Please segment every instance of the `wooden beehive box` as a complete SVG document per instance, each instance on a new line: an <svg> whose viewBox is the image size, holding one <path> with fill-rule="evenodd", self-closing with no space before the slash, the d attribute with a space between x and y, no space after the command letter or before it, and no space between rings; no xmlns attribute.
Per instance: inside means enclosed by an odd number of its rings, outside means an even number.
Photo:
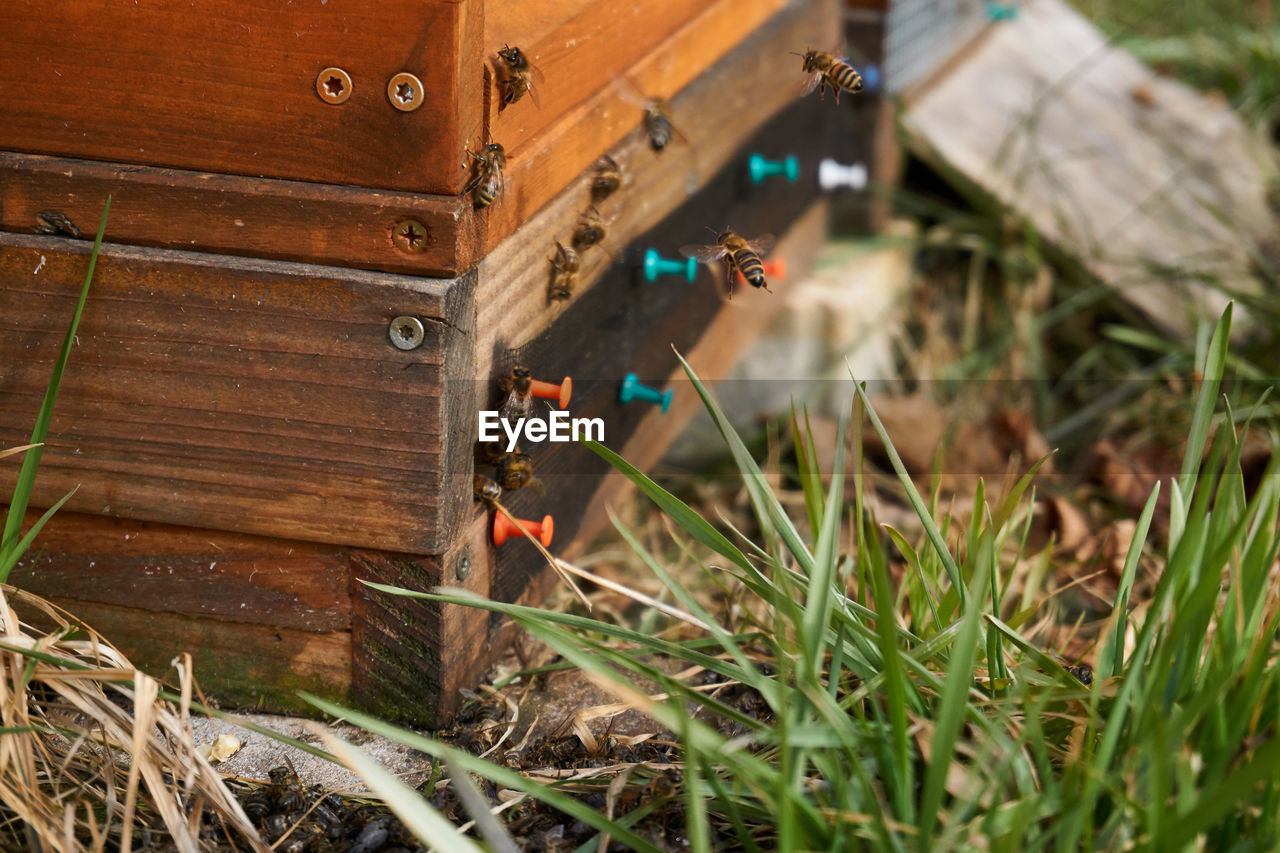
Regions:
<svg viewBox="0 0 1280 853"><path fill-rule="evenodd" d="M638 275L644 250L712 240L705 227L776 233L793 275L802 270L825 227L814 167L870 122L868 107L796 98L803 78L793 52L838 41L839 11L832 0L647 0L638 3L397 0L295 4L206 3L197 11L71 0L53 11L21 1L0 7L0 230L0 447L25 443L88 260L87 240L31 233L41 213L58 212L88 233L108 192L114 197L105 243L44 456L33 504L45 506L80 487L13 578L21 586L55 598L157 672L180 650L193 650L204 688L226 701L278 710L299 709L298 688L431 724L486 665L503 632L480 614L371 593L365 578L423 589L448 583L508 601L539 602L549 578L528 543L489 544L490 514L471 498L478 410L495 407L496 380L520 362L544 380L574 376L573 416L603 418L606 443L642 466L652 463L696 404L685 386L669 412L616 400L625 373L662 386L677 376L673 344L712 380L765 322L775 296L749 291L726 307L705 270L696 284ZM528 448L545 491L519 490L503 501L521 517L556 516L556 550L572 554L603 521L605 504L623 485L592 453L572 443ZM548 301L549 258L586 208L593 162L609 152L627 177L621 190L599 206L610 231L602 249L584 251L581 279L569 302ZM520 45L546 77L538 96L498 110L491 58L503 44ZM501 202L478 212L467 192L468 157L490 139L505 145L509 160ZM668 99L683 140L655 154L641 126L637 94ZM799 158L801 180L747 181L749 154ZM425 330L415 349L393 346L394 320L415 317ZM392 105L406 74L422 107L406 112ZM350 97L334 105L318 94L336 78ZM11 487L17 467L0 469L0 490Z"/></svg>

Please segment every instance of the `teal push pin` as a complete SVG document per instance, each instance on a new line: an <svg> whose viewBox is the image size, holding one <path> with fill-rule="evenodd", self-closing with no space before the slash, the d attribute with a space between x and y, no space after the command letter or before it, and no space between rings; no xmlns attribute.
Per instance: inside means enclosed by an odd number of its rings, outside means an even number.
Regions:
<svg viewBox="0 0 1280 853"><path fill-rule="evenodd" d="M791 182L797 181L799 176L799 164L796 156L787 156L784 160L776 161L771 161L758 154L752 154L748 161L748 172L752 183L759 184L770 176L783 175Z"/></svg>
<svg viewBox="0 0 1280 853"><path fill-rule="evenodd" d="M986 5L986 15L989 20L995 22L1007 20L1011 20L1017 17L1018 10L1013 4L1000 2L988 2Z"/></svg>
<svg viewBox="0 0 1280 853"><path fill-rule="evenodd" d="M697 273L697 258L689 258L682 260L676 260L663 258L656 249L651 248L646 251L643 264L644 276L645 281L652 283L661 275L684 275L690 283L694 283Z"/></svg>
<svg viewBox="0 0 1280 853"><path fill-rule="evenodd" d="M669 389L663 392L641 384L634 373L628 373L623 381L619 397L621 404L626 404L636 400L640 400L660 405L663 413L668 411L673 395L673 389Z"/></svg>

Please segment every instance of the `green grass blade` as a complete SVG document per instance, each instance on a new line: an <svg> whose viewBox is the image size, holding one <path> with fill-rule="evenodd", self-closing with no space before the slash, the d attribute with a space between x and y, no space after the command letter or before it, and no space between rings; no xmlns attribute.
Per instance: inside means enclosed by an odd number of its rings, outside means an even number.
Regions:
<svg viewBox="0 0 1280 853"><path fill-rule="evenodd" d="M1227 355L1232 317L1232 303L1228 303L1212 334L1201 370L1202 383L1198 393L1179 481L1183 496L1191 495L1205 449L1211 420L1216 407Z"/></svg>
<svg viewBox="0 0 1280 853"><path fill-rule="evenodd" d="M17 558L13 553L17 551L21 523L27 509L48 433L61 379L73 345L86 302L102 243L112 198L108 196L101 218L78 301L47 387L29 444L36 445L24 457L9 504L3 532L0 536L0 554L9 565L9 569L0 569L0 583L7 582L8 574Z"/></svg>
<svg viewBox="0 0 1280 853"><path fill-rule="evenodd" d="M752 566L744 553L700 515L610 449L594 441L588 440L582 443L593 451L630 480L665 513L684 529L697 541L746 570L751 570Z"/></svg>

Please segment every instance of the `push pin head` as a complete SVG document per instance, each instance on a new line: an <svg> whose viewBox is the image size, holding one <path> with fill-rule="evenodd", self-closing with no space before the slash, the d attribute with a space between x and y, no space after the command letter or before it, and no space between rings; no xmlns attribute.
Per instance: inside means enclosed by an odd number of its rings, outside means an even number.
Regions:
<svg viewBox="0 0 1280 853"><path fill-rule="evenodd" d="M783 160L771 161L758 154L751 154L748 161L748 173L752 184L759 184L769 177L781 175L786 177L790 182L795 182L799 176L799 164L796 156L788 156Z"/></svg>
<svg viewBox="0 0 1280 853"><path fill-rule="evenodd" d="M522 537L521 526L531 536L538 539L544 547L550 547L552 540L554 527L552 516L546 514L540 523L526 520L518 520L519 528L502 511L495 512L492 534L492 541L495 546L501 546L511 537Z"/></svg>
<svg viewBox="0 0 1280 853"><path fill-rule="evenodd" d="M985 11L988 20L995 22L1006 20L1011 20L1016 18L1018 10L1013 4L1000 2L987 2Z"/></svg>
<svg viewBox="0 0 1280 853"><path fill-rule="evenodd" d="M619 396L620 403L627 404L635 400L640 400L660 405L663 414L668 411L673 395L673 389L669 389L664 392L641 384L634 373L628 373L623 381Z"/></svg>
<svg viewBox="0 0 1280 853"><path fill-rule="evenodd" d="M784 258L778 258L774 259L762 260L762 266L764 274L768 279L779 281L784 280L786 276L786 263ZM735 270L735 279L738 286L746 286L747 282L740 270Z"/></svg>
<svg viewBox="0 0 1280 853"><path fill-rule="evenodd" d="M855 163L847 166L830 159L823 159L819 164L818 175L819 185L825 192L840 188L847 188L856 191L866 190L867 184L867 170L864 163Z"/></svg>
<svg viewBox="0 0 1280 853"><path fill-rule="evenodd" d="M560 410L567 408L572 394L572 381L570 377L565 377L561 384L557 384L536 380L530 380L530 392L532 396L545 399L556 400Z"/></svg>
<svg viewBox="0 0 1280 853"><path fill-rule="evenodd" d="M644 278L646 282L653 283L660 275L684 275L690 284L695 281L697 273L697 260L693 258L687 258L683 260L676 260L663 258L656 249L650 248L645 253L643 265Z"/></svg>
<svg viewBox="0 0 1280 853"><path fill-rule="evenodd" d="M882 74L880 66L875 63L869 63L860 69L863 81L863 91L869 94L879 93L882 87Z"/></svg>

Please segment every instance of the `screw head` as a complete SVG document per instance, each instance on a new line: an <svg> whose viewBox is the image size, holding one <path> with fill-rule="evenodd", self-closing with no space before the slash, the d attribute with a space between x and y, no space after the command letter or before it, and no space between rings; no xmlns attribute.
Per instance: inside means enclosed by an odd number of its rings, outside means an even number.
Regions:
<svg viewBox="0 0 1280 853"><path fill-rule="evenodd" d="M398 222L393 226L391 234L393 244L402 252L414 254L421 253L426 250L428 232L426 226L414 219L405 219Z"/></svg>
<svg viewBox="0 0 1280 853"><path fill-rule="evenodd" d="M424 101L425 89L420 79L414 75L404 71L393 76L389 81L387 87L387 96L392 105L398 110L405 112L411 112L420 108Z"/></svg>
<svg viewBox="0 0 1280 853"><path fill-rule="evenodd" d="M407 315L401 315L393 319L389 326L389 337L393 345L398 349L408 351L421 346L425 339L425 329L422 323L418 318Z"/></svg>
<svg viewBox="0 0 1280 853"><path fill-rule="evenodd" d="M472 564L471 558L469 553L464 552L458 558L455 564L455 576L458 581L465 581L469 576L471 572Z"/></svg>
<svg viewBox="0 0 1280 853"><path fill-rule="evenodd" d="M342 69L337 67L327 67L320 72L316 80L316 90L320 98L327 103L334 105L341 104L349 99L353 90L352 78Z"/></svg>

